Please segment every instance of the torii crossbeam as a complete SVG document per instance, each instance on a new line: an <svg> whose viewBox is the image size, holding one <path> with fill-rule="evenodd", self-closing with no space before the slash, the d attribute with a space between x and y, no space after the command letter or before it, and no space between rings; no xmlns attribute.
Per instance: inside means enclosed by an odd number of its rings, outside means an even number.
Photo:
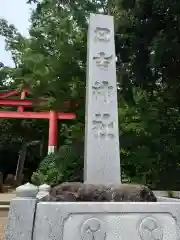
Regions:
<svg viewBox="0 0 180 240"><path fill-rule="evenodd" d="M17 111L0 111L0 118L6 118L27 119L48 119L49 121L49 129L48 150L48 154L53 153L55 150L57 146L58 128L58 120L69 120L76 119L76 114L72 113L60 112L51 111L47 112L36 112L24 111L24 108L32 108L34 105L33 100L25 99L25 98L29 93L29 91L25 89L21 90L23 91L16 90L0 93L0 106L18 106ZM20 94L20 99L8 99L8 97L16 96ZM38 103L47 102L47 100L43 99L41 99L36 102Z"/></svg>

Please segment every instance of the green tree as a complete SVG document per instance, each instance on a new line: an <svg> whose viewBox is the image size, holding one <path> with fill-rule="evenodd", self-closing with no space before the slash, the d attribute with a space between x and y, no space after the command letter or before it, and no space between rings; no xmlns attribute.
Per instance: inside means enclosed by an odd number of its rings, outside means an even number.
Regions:
<svg viewBox="0 0 180 240"><path fill-rule="evenodd" d="M179 109L179 66L180 60L179 47L179 22L178 13L180 9L180 5L178 1L170 1L156 0L148 1L142 0L126 1L122 0L117 4L118 12L116 16L116 51L118 58L118 66L119 72L118 77L126 104L125 118L128 122L127 126L132 130L126 130L122 125L122 141L131 138L123 151L127 157L122 159L127 162L124 162L124 167L127 171L128 166L127 161L131 166L129 170L129 174L136 176L141 182L150 184L155 187L161 188L165 187L170 188L178 187L179 181L178 177L179 171L178 161L179 153L179 118L180 114ZM137 95L137 91L141 98L141 102ZM142 96L142 90L146 92ZM123 125L125 120L121 120ZM128 147L129 143L131 147Z"/></svg>
<svg viewBox="0 0 180 240"><path fill-rule="evenodd" d="M120 124L121 156L123 173L133 181L147 184L153 187L164 188L174 188L180 184L178 179L179 171L179 98L179 65L180 61L179 46L179 20L178 13L180 9L179 2L170 0L158 0L147 1L143 0L95 1L68 1L45 0L41 1L28 1L29 3L36 2L37 7L32 13L31 17L30 38L25 38L19 34L15 27L2 20L0 26L0 32L6 39L7 47L11 52L16 65L15 69L5 68L6 76L13 78L15 87L29 86L35 97L45 94L49 96L48 106L42 106L60 111L65 110L72 110L76 112L79 118L73 123L65 124L67 130L64 134L64 146L60 148L73 153L73 149L67 150L72 146L71 142L78 142L79 137L83 143L84 129L85 81L86 63L86 44L87 28L89 13L112 13L115 17L115 23L116 53L118 58L117 69L117 78L120 88L118 92ZM82 152L80 158L74 157L76 164L74 165L72 155L68 155L71 160L67 161L65 157L61 158L61 167L56 165L56 169L61 169L58 182L70 179L77 179L78 173L74 170L78 165L82 170L83 162ZM79 108L74 109L72 105L68 108L64 106L64 101L70 100L79 104Z"/></svg>

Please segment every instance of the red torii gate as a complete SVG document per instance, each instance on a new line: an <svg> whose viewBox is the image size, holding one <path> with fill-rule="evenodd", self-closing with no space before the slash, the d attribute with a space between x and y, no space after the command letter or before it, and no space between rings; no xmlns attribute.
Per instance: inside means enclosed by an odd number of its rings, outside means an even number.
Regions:
<svg viewBox="0 0 180 240"><path fill-rule="evenodd" d="M24 108L30 108L34 106L33 101L24 98L29 94L30 94L28 90L26 89L21 90L23 91L16 90L0 93L0 106L18 106L17 111L0 111L0 118L9 118L30 119L48 119L49 121L49 129L48 150L48 154L53 153L55 150L57 146L58 128L58 120L69 120L76 119L76 114L72 113L58 112L54 111L44 112L32 112L24 111ZM20 94L20 99L8 99L8 97L16 96ZM38 100L38 103L44 102L47 102L47 100L43 99Z"/></svg>

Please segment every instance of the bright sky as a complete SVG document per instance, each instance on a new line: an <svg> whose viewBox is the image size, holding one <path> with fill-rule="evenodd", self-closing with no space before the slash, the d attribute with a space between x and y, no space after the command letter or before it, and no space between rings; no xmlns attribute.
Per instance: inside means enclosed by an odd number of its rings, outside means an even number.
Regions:
<svg viewBox="0 0 180 240"><path fill-rule="evenodd" d="M30 8L31 6L26 4L26 0L0 0L1 1L0 8L0 18L4 18L10 23L15 25L15 26L21 33L22 34L26 36L28 35L29 20L30 14ZM9 66L13 66L13 64L10 53L6 52L4 48L5 48L5 45L4 40L0 35L0 62L3 62L4 64Z"/></svg>

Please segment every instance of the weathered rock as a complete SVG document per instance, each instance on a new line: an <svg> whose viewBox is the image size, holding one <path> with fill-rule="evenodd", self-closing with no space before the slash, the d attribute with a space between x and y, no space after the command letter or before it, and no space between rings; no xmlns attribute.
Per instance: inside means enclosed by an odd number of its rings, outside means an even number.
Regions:
<svg viewBox="0 0 180 240"><path fill-rule="evenodd" d="M120 202L118 201L127 202L137 202L141 201L150 202L156 202L157 200L157 199L154 194L147 186L141 185L126 184L122 184L120 185L113 185L111 186L112 196L112 200L115 202Z"/></svg>
<svg viewBox="0 0 180 240"><path fill-rule="evenodd" d="M147 187L142 185L122 184L116 185L108 185L110 186L101 185L85 184L77 182L73 182L71 183L64 183L56 186L51 189L50 195L42 199L44 201L61 201L78 202L76 201L83 202L87 201L100 202L111 202L109 201L116 202L156 202L157 200L155 196L151 190Z"/></svg>

